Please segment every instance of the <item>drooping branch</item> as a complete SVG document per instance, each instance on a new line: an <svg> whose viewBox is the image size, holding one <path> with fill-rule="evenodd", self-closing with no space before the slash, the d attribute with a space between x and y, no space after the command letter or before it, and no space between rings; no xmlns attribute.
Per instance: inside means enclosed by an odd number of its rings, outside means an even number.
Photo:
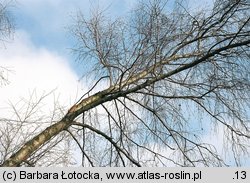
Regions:
<svg viewBox="0 0 250 183"><path fill-rule="evenodd" d="M244 40L246 41L239 42L222 47L217 49L211 50L205 55L201 58L197 59L190 63L175 69L167 73L162 74L155 77L151 79L145 81L145 77L150 73L152 68L162 66L156 62L156 65L140 73L129 79L124 81L120 84L114 85L108 88L82 100L81 102L71 107L71 108L62 120L50 126L38 135L23 145L21 149L15 153L0 166L20 166L22 162L26 161L32 154L38 150L40 146L47 142L56 135L70 127L73 123L74 119L84 112L89 110L99 105L104 103L130 94L145 88L159 81L174 75L197 65L218 54L221 54L225 51L239 47L249 46L250 40ZM144 82L140 84L136 84L140 80L144 80Z"/></svg>

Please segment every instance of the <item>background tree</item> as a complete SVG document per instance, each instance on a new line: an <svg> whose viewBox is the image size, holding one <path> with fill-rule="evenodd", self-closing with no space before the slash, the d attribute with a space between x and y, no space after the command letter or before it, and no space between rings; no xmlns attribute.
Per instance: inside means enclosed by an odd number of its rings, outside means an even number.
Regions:
<svg viewBox="0 0 250 183"><path fill-rule="evenodd" d="M28 98L22 98L14 103L10 103L8 110L3 110L6 112L2 118L1 114L5 113L0 113L0 165L12 154L22 147L23 144L29 140L33 136L40 133L42 129L56 121L60 120L65 110L59 103L54 90L49 93L38 94L36 90L33 90ZM71 155L71 146L68 140L69 135L62 133L56 137L48 144L43 144L37 152L29 157L29 161L23 161L23 166L70 166L74 161ZM12 15L10 11L15 2L10 0L11 1L0 1L0 53L4 47L13 38L14 32L14 20L12 19ZM10 82L8 75L11 74L12 70L1 63L0 64L0 89ZM50 109L48 107L48 100L54 100L54 108Z"/></svg>
<svg viewBox="0 0 250 183"><path fill-rule="evenodd" d="M11 20L11 16L8 10L10 4L8 4L0 2L0 43L4 43L6 41L10 38L12 34L14 29L13 28L13 21ZM0 65L0 86L4 84L8 83L8 74L10 71L9 69Z"/></svg>
<svg viewBox="0 0 250 183"><path fill-rule="evenodd" d="M225 153L239 167L244 154L249 154L250 135L249 128L249 108L250 96L249 59L250 31L249 27L250 15L250 3L246 0L235 0L231 1L221 0L215 1L212 8L205 11L190 11L184 3L169 1L154 0L140 2L127 18L112 19L104 16L102 12L95 11L90 19L86 19L81 15L79 15L73 32L78 39L78 44L75 50L79 59L89 70L96 78L96 82L86 94L82 96L76 104L72 106L61 120L49 126L39 134L27 142L16 152L2 163L2 166L20 166L29 161L40 149L43 145L51 143L53 139L65 131L74 139L82 154L82 166L228 166L227 161L220 153L212 143L204 141L204 136L209 136L213 131L223 133ZM107 84L107 88L98 92L94 90L100 81Z"/></svg>
<svg viewBox="0 0 250 183"><path fill-rule="evenodd" d="M52 124L57 121L62 117L65 110L59 102L57 97L54 91L40 95L36 90L33 90L28 98L22 98L14 103L10 103L10 107L5 112L7 113L4 118L0 116L0 163L4 162L8 157L21 148L24 143L30 140L32 136L39 134L43 128ZM38 151L30 156L28 161L23 161L23 166L69 166L73 164L74 160L72 156L72 147L70 141L71 139L67 133L59 133L61 134L52 139L49 143L45 143L40 147ZM53 100L53 107L49 104Z"/></svg>

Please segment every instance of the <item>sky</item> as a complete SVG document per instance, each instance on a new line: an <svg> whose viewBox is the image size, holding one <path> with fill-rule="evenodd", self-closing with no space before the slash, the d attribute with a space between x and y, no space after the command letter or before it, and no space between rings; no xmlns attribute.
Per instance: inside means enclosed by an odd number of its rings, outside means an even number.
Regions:
<svg viewBox="0 0 250 183"><path fill-rule="evenodd" d="M132 3L132 0L122 0L118 1L110 0L70 0L19 0L15 1L10 1L9 12L13 20L15 27L14 38L3 43L0 43L0 66L7 68L12 72L7 72L9 83L0 89L0 99L1 105L8 104L10 101L14 103L21 98L27 98L35 89L38 94L48 93L53 90L60 96L63 105L70 106L76 101L78 96L87 89L83 82L78 81L84 73L83 67L76 59L75 55L71 51L75 44L73 36L70 33L70 29L75 22L76 14L80 12L87 16L93 8L107 9L107 13L112 13L113 16L120 16L128 10ZM2 109L6 106L0 106Z"/></svg>
<svg viewBox="0 0 250 183"><path fill-rule="evenodd" d="M32 42L36 47L44 47L49 50L53 51L66 58L77 74L81 76L82 72L76 68L80 67L76 63L71 51L74 45L73 35L69 32L75 22L77 12L81 12L86 16L90 15L90 11L98 7L98 8L107 10L107 14L111 12L112 16L120 16L127 11L127 9L131 4L129 0L121 0L117 1L113 0L70 0L72 1L64 0L20 0L16 2L16 7L13 8L16 20L16 26L17 30L23 30L29 35Z"/></svg>
<svg viewBox="0 0 250 183"><path fill-rule="evenodd" d="M2 2L10 2L9 11L14 23L15 27L14 39L4 43L0 43L0 66L8 68L12 71L8 73L9 84L1 89L0 93L10 94L3 99L8 100L13 99L12 93L14 93L13 88L19 88L21 84L24 84L22 90L19 89L19 95L14 94L15 97L23 96L26 92L35 89L42 92L48 92L56 88L58 93L65 95L65 88L69 88L67 94L72 95L77 92L81 94L81 90L86 89L83 82L78 82L81 77L84 73L83 65L76 61L76 56L72 52L72 48L74 48L75 42L70 30L75 23L77 13L80 12L88 18L91 11L97 8L104 10L107 15L115 18L124 16L134 6L136 1L132 0L46 0L5 0ZM200 4L198 0L192 1L194 7ZM64 96L66 99L68 96Z"/></svg>
<svg viewBox="0 0 250 183"><path fill-rule="evenodd" d="M70 29L74 23L77 12L81 11L86 16L90 15L90 11L97 7L101 9L105 9L108 15L115 17L123 16L134 6L135 0L44 0L17 0L12 2L9 11L14 20L15 28L14 38L4 43L0 43L0 66L7 68L11 71L6 74L10 83L0 86L0 116L10 117L9 108L9 103L16 104L21 100L26 99L35 91L38 96L54 91L60 102L66 109L76 102L81 95L88 89L83 80L79 81L84 72L83 67L76 59L71 50L74 46L75 42L70 32ZM208 5L200 0L193 0L191 4L195 10L202 5ZM49 106L47 110L48 112L53 106L54 99L48 98L45 103ZM211 137L205 136L206 140L211 142Z"/></svg>

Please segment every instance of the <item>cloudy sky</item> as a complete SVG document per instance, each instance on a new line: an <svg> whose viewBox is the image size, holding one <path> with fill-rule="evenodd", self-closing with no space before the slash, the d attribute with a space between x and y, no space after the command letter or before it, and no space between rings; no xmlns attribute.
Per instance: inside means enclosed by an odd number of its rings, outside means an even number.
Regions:
<svg viewBox="0 0 250 183"><path fill-rule="evenodd" d="M62 101L71 104L77 99L77 95L81 94L86 88L83 82L77 82L85 72L82 65L77 62L71 50L75 43L73 37L70 33L70 28L75 22L76 14L80 11L87 17L94 8L104 9L106 14L115 17L120 17L125 15L134 5L136 1L132 0L43 0L4 0L3 2L10 2L9 12L13 18L15 26L15 30L14 39L4 43L0 43L0 66L7 68L12 71L8 73L9 84L1 88L0 93L0 108L8 101L15 101L22 97L28 97L29 93L35 89L39 93L49 92L55 89L62 99ZM192 5L197 5L200 0L194 0Z"/></svg>
<svg viewBox="0 0 250 183"><path fill-rule="evenodd" d="M51 93L42 102L39 106L39 115L49 116L53 110L56 104L66 110L70 108L87 89L83 79L79 80L85 72L82 65L75 61L75 56L71 51L75 43L73 38L69 31L71 26L75 23L76 14L80 11L83 15L88 16L91 10L97 8L106 9L107 13L115 17L122 16L133 5L132 0L73 0L0 0L0 3L9 3L9 14L12 18L15 26L14 38L5 42L0 42L0 73L7 77L9 83L4 83L0 82L0 118L8 118L12 119L16 117L13 108L14 107L18 110L20 118L24 119L30 102L36 103L41 97ZM8 68L7 72L1 68Z"/></svg>
<svg viewBox="0 0 250 183"><path fill-rule="evenodd" d="M121 16L128 11L129 7L133 4L131 0L121 0L117 1L111 0L70 0L19 0L10 2L9 12L14 21L15 27L14 39L4 43L0 43L0 66L4 67L9 69L8 76L9 84L1 87L0 94L0 108L4 109L10 102L14 103L23 98L27 98L35 89L38 94L43 94L55 90L56 94L60 95L60 99L63 105L69 106L76 101L78 96L86 89L83 82L79 82L79 78L83 75L84 71L81 64L75 61L75 56L71 51L74 45L74 40L70 32L70 28L74 23L77 12L81 11L84 15L88 16L91 10L95 8L107 9L107 13L112 14L112 16Z"/></svg>

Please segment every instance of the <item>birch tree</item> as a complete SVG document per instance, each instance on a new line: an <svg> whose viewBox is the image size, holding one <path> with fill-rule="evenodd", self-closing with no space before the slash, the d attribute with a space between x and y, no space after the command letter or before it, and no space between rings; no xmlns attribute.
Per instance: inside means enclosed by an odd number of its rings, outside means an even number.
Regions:
<svg viewBox="0 0 250 183"><path fill-rule="evenodd" d="M82 166L230 166L229 161L211 141L205 141L205 137L214 136L218 139L222 134L224 152L236 166L240 166L244 155L249 155L250 134L249 130L250 112L250 77L249 72L250 64L249 60L250 32L250 3L246 0L215 0L211 9L192 11L184 3L177 1L150 0L141 2L131 11L127 17L118 19L106 17L103 12L95 11L89 19L79 14L73 32L77 39L77 44L74 50L78 54L79 63L85 66L88 71L87 76L95 76L89 91L80 98L78 102L73 105L59 121L54 123L26 142L16 151L2 162L2 166L23 166L45 144L49 144L52 139L63 133L68 133L79 148L82 158ZM106 83L106 89L99 91L94 90L101 83Z"/></svg>

